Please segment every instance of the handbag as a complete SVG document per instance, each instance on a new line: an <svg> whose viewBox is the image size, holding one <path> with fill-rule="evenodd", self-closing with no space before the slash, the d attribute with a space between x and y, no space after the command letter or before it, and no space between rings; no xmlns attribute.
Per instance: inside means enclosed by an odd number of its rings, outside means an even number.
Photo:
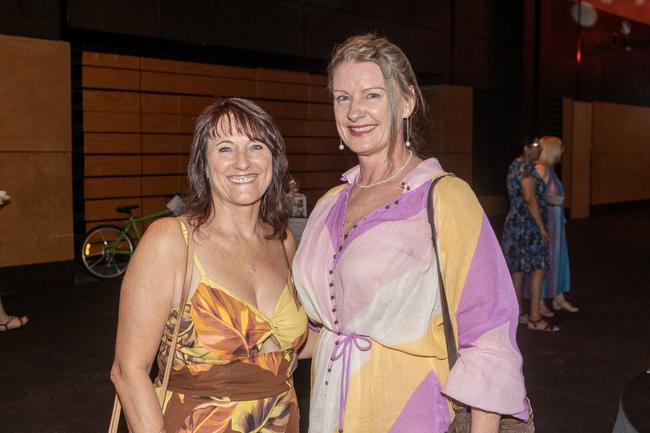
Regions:
<svg viewBox="0 0 650 433"><path fill-rule="evenodd" d="M170 349L167 360L164 374L159 395L159 404L163 406L168 384L176 348L181 321L182 308L186 304L189 290L189 286L192 274L193 267L192 263L193 255L193 244L192 231L190 227L187 237L187 256L184 281L178 308L178 315L174 330ZM116 394L114 399L114 403L109 426L108 433L117 433L122 409L118 395Z"/></svg>
<svg viewBox="0 0 650 433"><path fill-rule="evenodd" d="M434 179L432 182L428 192L427 205L427 216L429 224L431 228L431 237L438 270L438 280L441 299L444 331L448 355L449 370L451 371L458 358L458 354L453 327L450 316L442 275L442 271L439 260L433 205L433 192L436 185L441 179L449 175L453 176L453 174L444 174ZM455 415L454 419L450 425L447 433L470 433L471 429L471 409L467 406L453 400L452 404ZM499 430L500 433L534 433L535 429L533 419L533 414L529 399L528 404L530 411L530 416L527 423L511 416L502 416L500 421Z"/></svg>

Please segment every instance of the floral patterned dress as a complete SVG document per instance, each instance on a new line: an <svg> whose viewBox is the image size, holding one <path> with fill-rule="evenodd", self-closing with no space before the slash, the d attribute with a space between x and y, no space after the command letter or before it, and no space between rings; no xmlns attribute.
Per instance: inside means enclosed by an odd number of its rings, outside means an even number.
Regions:
<svg viewBox="0 0 650 433"><path fill-rule="evenodd" d="M215 433L228 432L249 433L253 432L298 433L299 415L292 376L297 364L297 350L305 341L307 334L307 317L297 298L291 275L277 302L273 315L269 317L209 277L195 254L194 263L201 275L197 290L183 308L178 342L163 407L165 428L167 433ZM154 383L158 393L178 316L178 308L174 308L166 325L158 354L159 376ZM281 350L270 352L261 352L262 345L268 338L274 338Z"/></svg>
<svg viewBox="0 0 650 433"><path fill-rule="evenodd" d="M505 220L501 245L509 268L511 272L521 272L528 273L540 269L547 269L549 265L549 250L548 243L543 240L538 226L530 213L521 193L521 180L527 177L533 177L536 185L536 197L543 221L547 221L547 207L543 197L546 190L546 184L536 172L532 163L518 158L511 163L507 179L507 189L510 202L510 208Z"/></svg>

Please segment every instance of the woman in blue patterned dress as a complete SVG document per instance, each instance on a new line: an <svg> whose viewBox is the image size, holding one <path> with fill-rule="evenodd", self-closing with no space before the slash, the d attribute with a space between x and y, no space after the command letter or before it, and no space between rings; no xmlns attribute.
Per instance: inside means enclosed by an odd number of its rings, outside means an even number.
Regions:
<svg viewBox="0 0 650 433"><path fill-rule="evenodd" d="M504 224L502 243L502 248L512 276L515 289L521 307L524 283L524 278L527 273L530 280L531 299L529 316L521 315L530 330L555 332L560 329L541 318L540 311L541 287L549 264L548 233L546 229L547 210L543 196L546 191L546 185L536 172L532 163L540 157L541 146L537 139L523 145L523 153L511 163L507 179L507 188L510 201L510 208Z"/></svg>

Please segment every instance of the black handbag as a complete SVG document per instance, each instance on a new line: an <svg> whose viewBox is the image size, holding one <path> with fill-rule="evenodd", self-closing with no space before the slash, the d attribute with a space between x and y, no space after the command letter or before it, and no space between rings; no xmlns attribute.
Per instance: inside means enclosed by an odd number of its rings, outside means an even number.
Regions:
<svg viewBox="0 0 650 433"><path fill-rule="evenodd" d="M442 269L440 265L437 244L437 239L434 216L433 203L433 192L436 185L441 179L452 174L445 174L438 177L433 180L429 189L427 203L427 215L431 230L431 237L438 270L438 275L439 287L441 298L444 330L448 356L449 370L451 371L458 358L458 353L453 326L450 317L449 309L442 276ZM454 419L450 425L447 433L470 433L471 429L471 409L467 406L453 400L453 408L455 415ZM502 416L500 421L499 430L500 433L535 433L532 408L531 407L529 420L525 422L511 416Z"/></svg>

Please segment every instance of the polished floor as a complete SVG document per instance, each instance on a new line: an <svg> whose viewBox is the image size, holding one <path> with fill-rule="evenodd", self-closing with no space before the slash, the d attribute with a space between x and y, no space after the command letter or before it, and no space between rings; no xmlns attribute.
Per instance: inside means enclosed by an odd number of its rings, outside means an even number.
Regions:
<svg viewBox="0 0 650 433"><path fill-rule="evenodd" d="M538 433L607 433L612 431L621 394L627 382L650 367L650 289L648 268L650 264L650 208L638 208L621 211L609 211L598 216L568 223L573 288L570 299L582 308L576 315L560 314L556 322L563 329L557 334L531 332L521 327L517 338L525 360L524 369L529 395L533 404ZM0 433L86 433L106 431L114 393L108 375L112 359L119 287L119 281L97 281L87 276L75 265L68 263L0 269L0 285L5 305L10 312L28 314L32 320L23 330L0 333ZM296 380L303 410L307 409L309 364L301 361Z"/></svg>

